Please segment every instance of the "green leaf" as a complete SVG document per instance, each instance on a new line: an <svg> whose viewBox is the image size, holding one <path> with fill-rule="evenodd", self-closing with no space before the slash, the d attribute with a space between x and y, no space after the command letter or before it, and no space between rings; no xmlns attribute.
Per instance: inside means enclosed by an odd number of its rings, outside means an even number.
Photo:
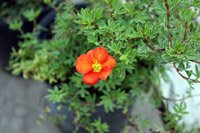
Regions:
<svg viewBox="0 0 200 133"><path fill-rule="evenodd" d="M87 9L82 9L80 13L78 13L78 20L76 22L83 25L87 25L89 26L93 24L91 23L93 23L99 19L103 16L103 9L101 8L96 7L96 8L91 9L85 8Z"/></svg>
<svg viewBox="0 0 200 133"><path fill-rule="evenodd" d="M190 9L184 9L180 11L179 15L182 22L186 23L190 21L194 18L195 12Z"/></svg>
<svg viewBox="0 0 200 133"><path fill-rule="evenodd" d="M20 30L22 27L22 21L14 20L10 22L9 23L9 28L12 30Z"/></svg>
<svg viewBox="0 0 200 133"><path fill-rule="evenodd" d="M164 3L165 2L161 2L157 0L155 2L154 0L154 5L152 7L155 12L160 15L164 16L166 13L166 9Z"/></svg>
<svg viewBox="0 0 200 133"><path fill-rule="evenodd" d="M146 23L146 22L149 18L149 16L147 15L142 15L147 13L144 13L147 11L145 10L140 12L139 11L135 11L134 17L133 21L136 23L141 23L142 24Z"/></svg>
<svg viewBox="0 0 200 133"><path fill-rule="evenodd" d="M94 126L98 133L102 133L109 132L109 127L107 123L103 123L99 117L97 120L96 118L92 124Z"/></svg>
<svg viewBox="0 0 200 133"><path fill-rule="evenodd" d="M41 13L41 9L34 9L36 10L32 9L28 9L30 10L27 10L23 12L23 16L27 19L29 20L27 21L32 21L36 19L39 15Z"/></svg>
<svg viewBox="0 0 200 133"><path fill-rule="evenodd" d="M117 1L115 0L101 0L103 1L110 5L112 5L114 1Z"/></svg>
<svg viewBox="0 0 200 133"><path fill-rule="evenodd" d="M125 11L122 3L121 0L114 0L113 4L112 2L112 7L114 11L113 16L117 16L125 13Z"/></svg>
<svg viewBox="0 0 200 133"><path fill-rule="evenodd" d="M43 0L44 2L45 3L49 5L51 4L52 0Z"/></svg>
<svg viewBox="0 0 200 133"><path fill-rule="evenodd" d="M160 24L156 24L146 23L144 29L144 34L148 36L148 38L152 39L156 37L156 35L161 33L161 29L159 25Z"/></svg>
<svg viewBox="0 0 200 133"><path fill-rule="evenodd" d="M123 80L124 80L125 76L126 76L125 71L126 73L126 70L123 63L117 63L117 65L114 70L114 72L113 70L114 75Z"/></svg>
<svg viewBox="0 0 200 133"><path fill-rule="evenodd" d="M56 86L55 85L54 89L48 89L49 94L48 94L45 98L54 103L59 103L63 101L65 101L65 99L68 94L68 92L64 91L66 90L60 89Z"/></svg>
<svg viewBox="0 0 200 133"><path fill-rule="evenodd" d="M132 15L135 13L134 1L133 3L130 2L126 2L124 5L124 7L125 11Z"/></svg>
<svg viewBox="0 0 200 133"><path fill-rule="evenodd" d="M112 44L106 46L109 48L109 49L117 54L121 54L120 49L121 51L121 47L122 48L120 43L110 43Z"/></svg>
<svg viewBox="0 0 200 133"><path fill-rule="evenodd" d="M114 111L114 107L115 107L114 103L110 96L104 95L102 96L101 97L100 105L101 103L102 107L103 105L106 112L111 112L109 111L113 112Z"/></svg>
<svg viewBox="0 0 200 133"><path fill-rule="evenodd" d="M128 97L127 93L124 93L126 92L119 90L121 89L119 89L115 91L111 94L116 100L118 105L122 106L125 102L127 99L127 95Z"/></svg>
<svg viewBox="0 0 200 133"><path fill-rule="evenodd" d="M143 35L141 31L138 31L138 32L131 27L127 27L126 32L125 30L125 35L130 38L130 39L143 37ZM139 30L140 30L140 29L139 28Z"/></svg>
<svg viewBox="0 0 200 133"><path fill-rule="evenodd" d="M128 47L124 53L122 53L122 55L118 58L122 61L126 63L124 64L128 64L127 65L137 61L135 57L136 57L136 51L133 49L129 48Z"/></svg>
<svg viewBox="0 0 200 133"><path fill-rule="evenodd" d="M189 45L178 41L176 41L173 47L173 48L168 47L167 49L166 47L165 53L161 56L165 59L170 61L181 62L192 60L193 60L197 59L199 55L197 53L196 55L196 50Z"/></svg>

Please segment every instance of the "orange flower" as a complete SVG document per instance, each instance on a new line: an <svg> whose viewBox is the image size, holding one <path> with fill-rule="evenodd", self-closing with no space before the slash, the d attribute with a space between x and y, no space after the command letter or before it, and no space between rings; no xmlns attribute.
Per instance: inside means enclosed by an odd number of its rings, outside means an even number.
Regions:
<svg viewBox="0 0 200 133"><path fill-rule="evenodd" d="M112 68L116 65L116 61L113 57L109 55L107 50L105 48L101 47L98 47L92 50L90 50L85 54L83 54L78 57L76 61L76 69L79 73L83 74L83 82L88 85L92 85L96 84L99 80L99 79L104 80L111 74L112 70Z"/></svg>

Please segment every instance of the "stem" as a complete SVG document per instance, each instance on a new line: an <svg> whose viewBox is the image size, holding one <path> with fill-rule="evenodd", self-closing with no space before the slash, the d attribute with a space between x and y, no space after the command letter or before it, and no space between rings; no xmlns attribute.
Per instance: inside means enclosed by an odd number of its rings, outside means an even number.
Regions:
<svg viewBox="0 0 200 133"><path fill-rule="evenodd" d="M165 5L167 13L167 21L168 35L168 39L170 43L170 47L172 48L173 47L172 44L171 36L170 31L170 7L168 1L169 0L163 0L165 1ZM187 77L180 73L179 69L176 67L175 63L173 63L173 65L175 69L181 77L187 80L190 80L196 83L200 83L200 81L193 79L189 79L189 77ZM183 40L184 41L188 40L187 39L188 24L186 21L185 26L185 30ZM200 62L199 61L191 60L189 60L195 63L200 64Z"/></svg>
<svg viewBox="0 0 200 133"><path fill-rule="evenodd" d="M168 38L170 45L171 49L172 47L172 43L170 29L170 15L171 17L170 12L170 7L168 1L169 0L164 0L167 13L167 24L168 34Z"/></svg>
<svg viewBox="0 0 200 133"><path fill-rule="evenodd" d="M156 131L151 128L150 127L149 132L154 133L160 133L160 131Z"/></svg>
<svg viewBox="0 0 200 133"><path fill-rule="evenodd" d="M111 3L109 7L110 7L110 17L113 18L113 8Z"/></svg>
<svg viewBox="0 0 200 133"><path fill-rule="evenodd" d="M161 116L161 119L164 125L165 125L169 122L165 120L166 114L168 112L168 108L167 110L166 106L162 100L161 103L159 107L157 109L159 112ZM155 92L155 96L153 97L157 98L161 97L162 99L162 96L159 92L159 90L156 86L154 90ZM177 133L175 129L175 127L173 127L167 130L171 131L169 132L172 133Z"/></svg>
<svg viewBox="0 0 200 133"><path fill-rule="evenodd" d="M173 66L179 75L183 78L188 81L191 81L195 83L200 83L200 81L199 80L191 79L190 78L183 75L176 66L174 62L173 65Z"/></svg>
<svg viewBox="0 0 200 133"><path fill-rule="evenodd" d="M186 21L185 26L185 30L183 40L184 41L188 40L187 39L187 35L188 25Z"/></svg>
<svg viewBox="0 0 200 133"><path fill-rule="evenodd" d="M163 96L161 97L165 100L170 101L183 101L189 98L198 97L200 96L200 94L196 94L194 95L189 95L189 96L178 99L172 98L167 98Z"/></svg>
<svg viewBox="0 0 200 133"><path fill-rule="evenodd" d="M37 25L37 24L36 20L33 20L33 28L32 32L35 33Z"/></svg>
<svg viewBox="0 0 200 133"><path fill-rule="evenodd" d="M20 34L23 35L24 33L25 32L21 29L19 29Z"/></svg>
<svg viewBox="0 0 200 133"><path fill-rule="evenodd" d="M200 64L200 61L193 60L189 60L192 62L197 63L195 64Z"/></svg>
<svg viewBox="0 0 200 133"><path fill-rule="evenodd" d="M138 133L140 130L137 123L135 122L137 121L133 121L130 119L134 117L132 116L131 116L127 113L125 113L125 116L128 121L128 125L135 129Z"/></svg>
<svg viewBox="0 0 200 133"><path fill-rule="evenodd" d="M158 48L154 47L151 43L151 41L145 34L144 37L146 39L147 43L146 43L149 48L154 51L159 52L163 52L165 50L163 49Z"/></svg>

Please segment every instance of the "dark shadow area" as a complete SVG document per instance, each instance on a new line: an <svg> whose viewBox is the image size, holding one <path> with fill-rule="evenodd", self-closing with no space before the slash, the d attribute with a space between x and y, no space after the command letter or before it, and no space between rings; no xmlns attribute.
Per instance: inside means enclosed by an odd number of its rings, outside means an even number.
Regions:
<svg viewBox="0 0 200 133"><path fill-rule="evenodd" d="M8 25L4 24L6 23L0 22L0 61L1 67L3 67L4 68L8 66L8 61L10 56L11 50L12 52L12 47L15 48L17 48L17 42L19 39L17 36L19 35L18 32L12 31L8 29Z"/></svg>

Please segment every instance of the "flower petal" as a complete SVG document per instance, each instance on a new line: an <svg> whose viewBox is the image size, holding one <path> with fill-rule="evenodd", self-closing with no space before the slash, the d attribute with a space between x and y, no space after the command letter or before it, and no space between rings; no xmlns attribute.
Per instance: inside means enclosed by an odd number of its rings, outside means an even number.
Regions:
<svg viewBox="0 0 200 133"><path fill-rule="evenodd" d="M94 50L89 50L86 54L92 55L93 57L93 54Z"/></svg>
<svg viewBox="0 0 200 133"><path fill-rule="evenodd" d="M101 47L98 47L94 49L93 54L95 59L100 63L104 63L108 58L108 52L105 48Z"/></svg>
<svg viewBox="0 0 200 133"><path fill-rule="evenodd" d="M76 63L76 69L79 73L83 74L87 73L92 70L92 61L89 55L85 54L83 54L77 58Z"/></svg>
<svg viewBox="0 0 200 133"><path fill-rule="evenodd" d="M116 63L115 57L114 59L113 57L109 55L107 61L103 63L103 66L106 67L110 67L111 68L115 67Z"/></svg>
<svg viewBox="0 0 200 133"><path fill-rule="evenodd" d="M84 74L83 78L83 82L88 85L92 85L96 84L99 80L98 74L93 72L93 71L88 72L90 73Z"/></svg>
<svg viewBox="0 0 200 133"><path fill-rule="evenodd" d="M104 80L111 74L112 70L110 67L104 67L98 74L99 78L103 80Z"/></svg>
<svg viewBox="0 0 200 133"><path fill-rule="evenodd" d="M95 63L97 61L94 56L94 50L90 50L85 54L89 55L93 63Z"/></svg>

